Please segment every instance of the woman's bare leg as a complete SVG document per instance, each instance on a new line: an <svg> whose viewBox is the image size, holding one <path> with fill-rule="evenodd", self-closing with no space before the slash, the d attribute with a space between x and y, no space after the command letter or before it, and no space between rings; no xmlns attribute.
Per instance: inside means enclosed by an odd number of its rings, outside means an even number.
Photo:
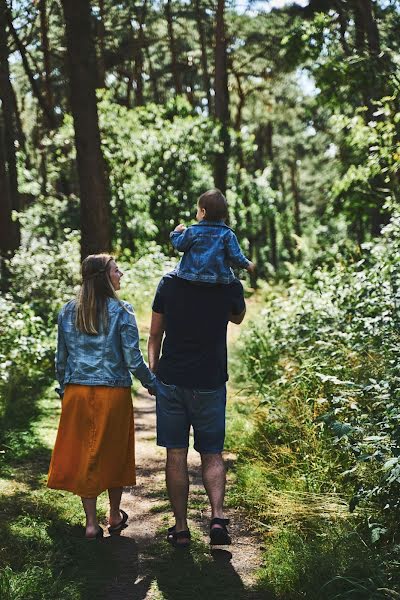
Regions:
<svg viewBox="0 0 400 600"><path fill-rule="evenodd" d="M111 527L117 526L121 521L120 505L123 488L119 487L117 488L112 488L108 489L109 500L110 504L110 512L109 523Z"/></svg>
<svg viewBox="0 0 400 600"><path fill-rule="evenodd" d="M86 528L85 537L93 537L97 534L99 529L99 525L97 519L96 507L97 503L97 498L81 498L86 517Z"/></svg>

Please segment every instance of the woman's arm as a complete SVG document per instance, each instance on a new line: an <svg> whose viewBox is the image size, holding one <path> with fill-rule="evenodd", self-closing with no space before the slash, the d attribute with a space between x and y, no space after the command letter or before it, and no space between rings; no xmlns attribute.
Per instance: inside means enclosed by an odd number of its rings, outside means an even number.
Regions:
<svg viewBox="0 0 400 600"><path fill-rule="evenodd" d="M123 356L126 364L129 370L135 377L139 379L143 386L147 388L152 388L154 383L155 377L144 361L139 345L139 334L134 314L132 309L129 305L129 312L125 311L123 313L120 331Z"/></svg>
<svg viewBox="0 0 400 600"><path fill-rule="evenodd" d="M64 393L64 380L65 376L66 366L68 355L68 350L66 345L63 331L62 326L62 311L59 312L58 319L57 350L56 348L55 362L56 378L59 384L59 386L56 390L62 400Z"/></svg>

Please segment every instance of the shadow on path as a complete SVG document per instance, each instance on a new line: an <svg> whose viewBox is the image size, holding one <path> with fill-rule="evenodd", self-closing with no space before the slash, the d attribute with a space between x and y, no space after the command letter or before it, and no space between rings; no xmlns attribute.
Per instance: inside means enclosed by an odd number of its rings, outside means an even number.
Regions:
<svg viewBox="0 0 400 600"><path fill-rule="evenodd" d="M229 551L220 549L211 550L204 543L194 540L191 545L190 550L177 549L169 546L166 542L160 542L149 549L149 564L146 565L157 585L157 589L165 600L261 600L267 596L260 596L257 591L253 591L246 587L231 563L232 555Z"/></svg>

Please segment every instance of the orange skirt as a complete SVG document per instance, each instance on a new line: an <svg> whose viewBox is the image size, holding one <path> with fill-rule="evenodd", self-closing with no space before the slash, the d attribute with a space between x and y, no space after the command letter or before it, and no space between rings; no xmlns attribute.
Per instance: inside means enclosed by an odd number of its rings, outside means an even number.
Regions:
<svg viewBox="0 0 400 600"><path fill-rule="evenodd" d="M106 489L132 485L136 484L133 409L130 388L121 387L92 386L68 384L65 390L59 427L50 465L47 484L49 488L67 490L85 498L94 498Z"/></svg>

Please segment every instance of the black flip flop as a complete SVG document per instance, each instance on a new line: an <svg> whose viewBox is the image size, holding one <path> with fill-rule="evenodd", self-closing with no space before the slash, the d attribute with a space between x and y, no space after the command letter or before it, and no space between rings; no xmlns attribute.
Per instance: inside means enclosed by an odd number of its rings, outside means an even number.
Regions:
<svg viewBox="0 0 400 600"><path fill-rule="evenodd" d="M173 526L168 528L167 533L167 541L170 543L174 542L173 541L176 530L176 525Z"/></svg>
<svg viewBox="0 0 400 600"><path fill-rule="evenodd" d="M122 519L120 523L118 525L114 526L109 526L108 529L110 535L119 535L121 531L127 527L128 514L120 508L120 512L122 515Z"/></svg>
<svg viewBox="0 0 400 600"><path fill-rule="evenodd" d="M210 523L210 545L231 545L231 539L228 533L226 525L230 524L229 523L229 519L213 518ZM220 527L213 527L213 525L220 525Z"/></svg>

